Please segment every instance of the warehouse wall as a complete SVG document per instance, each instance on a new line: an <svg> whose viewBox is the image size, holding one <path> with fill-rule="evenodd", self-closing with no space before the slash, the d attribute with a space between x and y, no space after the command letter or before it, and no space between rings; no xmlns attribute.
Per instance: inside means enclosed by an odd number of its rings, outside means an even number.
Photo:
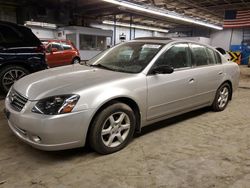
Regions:
<svg viewBox="0 0 250 188"><path fill-rule="evenodd" d="M43 28L39 27L30 27L33 33L40 39L55 39L57 34L56 30Z"/></svg>
<svg viewBox="0 0 250 188"><path fill-rule="evenodd" d="M221 47L226 50L229 50L231 45L240 45L243 39L243 30L241 29L225 29L221 31L218 31L212 32L210 36L211 40L211 45L217 47Z"/></svg>
<svg viewBox="0 0 250 188"><path fill-rule="evenodd" d="M153 31L149 31L140 29L136 29L132 28L131 36L131 40L132 39L139 37L146 37L155 36L162 37L166 36L166 33L162 33ZM119 37L123 34L126 35L126 41L130 40L130 28L123 27L117 26L116 29L116 44L120 43L121 41ZM113 37L114 35L114 26L101 24L91 24L92 27L99 28L107 30L112 30L113 32Z"/></svg>
<svg viewBox="0 0 250 188"><path fill-rule="evenodd" d="M7 6L1 6L0 4L0 20L3 21L7 21L15 23L17 22L16 17L16 9L15 7Z"/></svg>

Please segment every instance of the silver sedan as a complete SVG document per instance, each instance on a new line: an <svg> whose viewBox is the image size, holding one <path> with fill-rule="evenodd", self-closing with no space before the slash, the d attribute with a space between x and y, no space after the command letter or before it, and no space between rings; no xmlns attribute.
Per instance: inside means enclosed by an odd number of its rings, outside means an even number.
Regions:
<svg viewBox="0 0 250 188"><path fill-rule="evenodd" d="M83 65L71 65L47 70L26 76L15 83L9 92L5 100L6 114L10 128L19 138L34 147L44 150L60 150L84 146L88 142L93 149L102 154L107 154L115 152L125 147L132 138L135 131L139 132L142 127L164 119L207 106L211 106L214 111L221 111L225 109L238 85L239 79L239 69L237 64L228 62L217 50L209 46L193 42L156 38L143 38L123 43L105 51Z"/></svg>

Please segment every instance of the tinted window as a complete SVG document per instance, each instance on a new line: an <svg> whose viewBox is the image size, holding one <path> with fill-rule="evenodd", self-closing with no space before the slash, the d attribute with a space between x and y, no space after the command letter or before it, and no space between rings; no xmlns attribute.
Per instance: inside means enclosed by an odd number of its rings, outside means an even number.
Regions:
<svg viewBox="0 0 250 188"><path fill-rule="evenodd" d="M46 48L46 52L49 53L50 53L52 49L51 48L52 45L50 43Z"/></svg>
<svg viewBox="0 0 250 188"><path fill-rule="evenodd" d="M217 65L218 64L221 64L222 62L220 54L218 52L214 51L215 56L216 60Z"/></svg>
<svg viewBox="0 0 250 188"><path fill-rule="evenodd" d="M207 52L209 64L215 64L216 63L215 54L214 56L214 51L211 49L207 48Z"/></svg>
<svg viewBox="0 0 250 188"><path fill-rule="evenodd" d="M0 24L0 40L1 46L3 46L7 48L10 47L16 47L37 46L41 44L40 40L34 35L30 29L23 26L19 26L15 24Z"/></svg>
<svg viewBox="0 0 250 188"><path fill-rule="evenodd" d="M52 48L56 48L58 51L62 51L63 49L60 43L52 43Z"/></svg>
<svg viewBox="0 0 250 188"><path fill-rule="evenodd" d="M64 50L71 50L72 49L71 45L63 42L61 43Z"/></svg>
<svg viewBox="0 0 250 188"><path fill-rule="evenodd" d="M209 61L207 55L206 48L203 46L195 44L191 44L192 56L192 61L194 65L199 66L208 65L209 63Z"/></svg>
<svg viewBox="0 0 250 188"><path fill-rule="evenodd" d="M176 44L159 57L159 58L156 62L154 66L165 65L167 65L174 68L181 68L190 67L191 65L189 60L188 45L189 44Z"/></svg>
<svg viewBox="0 0 250 188"><path fill-rule="evenodd" d="M19 43L23 41L23 37L22 34L9 27L3 26L0 25L0 34L1 32L0 37L1 35L0 39L1 39L3 43L8 43L10 44L13 43L11 44L15 43Z"/></svg>

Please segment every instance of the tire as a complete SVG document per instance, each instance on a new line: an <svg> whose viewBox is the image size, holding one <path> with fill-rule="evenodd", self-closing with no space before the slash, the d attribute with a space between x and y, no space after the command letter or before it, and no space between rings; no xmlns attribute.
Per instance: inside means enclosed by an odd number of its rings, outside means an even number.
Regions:
<svg viewBox="0 0 250 188"><path fill-rule="evenodd" d="M212 109L215 111L223 111L226 107L228 104L230 97L232 91L230 85L227 83L225 83L221 85L217 91L216 94L214 101L212 105Z"/></svg>
<svg viewBox="0 0 250 188"><path fill-rule="evenodd" d="M29 71L23 67L22 66L14 65L8 65L10 66L3 67L0 71L0 88L2 92L3 90L4 94L6 94L12 85L19 79L29 74Z"/></svg>
<svg viewBox="0 0 250 188"><path fill-rule="evenodd" d="M79 64L80 62L80 58L79 57L75 57L72 61L72 64Z"/></svg>
<svg viewBox="0 0 250 188"><path fill-rule="evenodd" d="M90 128L89 137L89 143L92 148L97 152L101 154L108 154L116 152L122 149L127 145L134 135L136 120L133 110L127 105L123 103L113 103L100 112L95 118Z"/></svg>

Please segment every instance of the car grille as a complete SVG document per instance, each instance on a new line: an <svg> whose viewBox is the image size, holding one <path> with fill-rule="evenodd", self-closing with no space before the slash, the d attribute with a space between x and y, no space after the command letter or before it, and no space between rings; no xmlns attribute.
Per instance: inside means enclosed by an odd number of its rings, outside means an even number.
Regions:
<svg viewBox="0 0 250 188"><path fill-rule="evenodd" d="M27 102L28 100L28 99L24 97L20 94L14 90L12 89L9 94L9 99L10 103L14 110L18 111L20 112L23 108Z"/></svg>

